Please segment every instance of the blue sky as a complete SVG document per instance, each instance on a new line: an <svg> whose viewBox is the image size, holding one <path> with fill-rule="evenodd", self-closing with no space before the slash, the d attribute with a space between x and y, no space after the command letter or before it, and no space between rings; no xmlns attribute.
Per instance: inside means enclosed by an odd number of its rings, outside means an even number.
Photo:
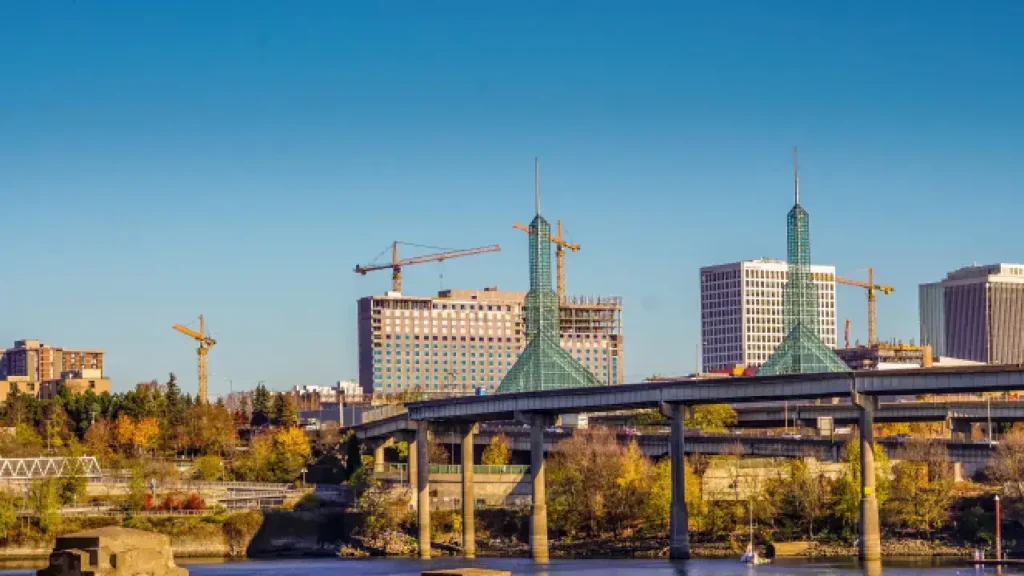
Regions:
<svg viewBox="0 0 1024 576"><path fill-rule="evenodd" d="M205 314L219 343L210 356L212 393L255 385L325 384L356 375L355 300L388 287L387 273L360 277L350 271L396 239L446 248L501 243L502 253L406 268L406 293L427 294L443 287L527 286L526 237L510 226L532 216L532 157L542 158L543 211L584 248L568 257L569 292L624 297L627 378L692 371L699 330L699 266L785 253L785 215L791 204L791 147L801 148L802 202L811 214L814 263L834 264L842 274L874 265L877 278L898 288L879 302L879 334L906 340L917 337L917 285L967 263L1024 260L1021 226L1024 138L1023 5L1017 2L538 2L153 2L58 0L0 3L0 238L5 246L0 344L31 336L57 345L104 348L115 390L174 371L188 391L195 388L194 345L169 327ZM862 290L839 288L839 319L852 318L854 338L866 339L866 305Z"/></svg>

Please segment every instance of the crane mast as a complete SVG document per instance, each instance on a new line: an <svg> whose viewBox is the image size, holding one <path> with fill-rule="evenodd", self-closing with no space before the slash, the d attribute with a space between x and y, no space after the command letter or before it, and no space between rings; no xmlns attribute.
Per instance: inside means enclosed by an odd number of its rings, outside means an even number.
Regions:
<svg viewBox="0 0 1024 576"><path fill-rule="evenodd" d="M199 330L198 332L180 324L173 325L172 328L176 331L192 338L198 343L197 351L198 359L198 385L197 398L200 403L207 403L208 383L207 356L210 349L216 345L216 340L207 336L204 315L199 315Z"/></svg>
<svg viewBox="0 0 1024 576"><path fill-rule="evenodd" d="M835 281L836 283L864 288L867 292L868 308L868 346L877 344L876 313L877 306L876 297L876 291L879 291L886 295L891 294L895 289L894 287L874 284L873 267L867 267L868 278L867 282L836 276Z"/></svg>
<svg viewBox="0 0 1024 576"><path fill-rule="evenodd" d="M557 223L557 235L551 233L550 238L551 242L556 245L556 283L559 302L564 304L566 292L565 265L565 248L577 253L581 249L580 245L566 241L563 234L562 222L560 219ZM517 222L513 226L514 229L520 230L529 234L531 229L527 226Z"/></svg>

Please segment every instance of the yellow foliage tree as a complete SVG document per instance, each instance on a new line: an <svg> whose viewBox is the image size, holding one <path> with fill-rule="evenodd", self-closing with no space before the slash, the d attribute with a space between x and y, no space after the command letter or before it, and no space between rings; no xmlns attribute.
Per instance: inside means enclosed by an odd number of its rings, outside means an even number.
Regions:
<svg viewBox="0 0 1024 576"><path fill-rule="evenodd" d="M511 451L508 439L505 435L500 434L492 437L491 441L482 454L481 464L491 466L504 466L508 465L511 459Z"/></svg>
<svg viewBox="0 0 1024 576"><path fill-rule="evenodd" d="M308 461L311 451L308 437L304 431L296 427L286 427L277 430L273 438L273 458L275 475L279 481L289 481L295 479Z"/></svg>
<svg viewBox="0 0 1024 576"><path fill-rule="evenodd" d="M146 417L135 422L132 438L132 443L136 450L141 452L142 450L153 448L160 433L160 425L158 419L151 417Z"/></svg>
<svg viewBox="0 0 1024 576"><path fill-rule="evenodd" d="M135 433L135 423L128 415L122 414L115 420L114 433L117 445L125 448L129 448L134 445Z"/></svg>

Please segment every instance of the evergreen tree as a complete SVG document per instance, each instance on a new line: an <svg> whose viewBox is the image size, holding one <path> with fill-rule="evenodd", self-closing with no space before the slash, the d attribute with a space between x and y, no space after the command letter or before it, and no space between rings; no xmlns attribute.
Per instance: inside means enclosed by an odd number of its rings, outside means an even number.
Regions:
<svg viewBox="0 0 1024 576"><path fill-rule="evenodd" d="M251 424L256 427L261 426L269 422L271 413L271 406L270 393L261 383L255 390L253 397L253 403Z"/></svg>
<svg viewBox="0 0 1024 576"><path fill-rule="evenodd" d="M278 426L282 425L285 411L285 405L286 403L284 394L276 394L273 398L270 419L271 424Z"/></svg>
<svg viewBox="0 0 1024 576"><path fill-rule="evenodd" d="M277 397L281 399L280 406L280 410L276 412L277 422L278 425L288 427L298 426L299 422L299 418L295 398L288 394L282 394Z"/></svg>

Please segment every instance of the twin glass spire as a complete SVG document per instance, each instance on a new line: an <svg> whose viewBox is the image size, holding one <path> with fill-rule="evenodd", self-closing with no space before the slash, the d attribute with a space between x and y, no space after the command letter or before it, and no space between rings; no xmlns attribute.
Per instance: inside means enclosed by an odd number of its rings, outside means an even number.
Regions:
<svg viewBox="0 0 1024 576"><path fill-rule="evenodd" d="M794 205L787 217L787 245L788 279L783 291L784 339L777 349L759 370L758 375L769 375L850 371L849 367L820 341L819 295L818 290L812 279L810 268L810 248L809 215L799 203L799 175L797 151L794 147Z"/></svg>
<svg viewBox="0 0 1024 576"><path fill-rule="evenodd" d="M527 295L525 305L527 346L499 385L496 393L530 392L535 391L596 386L601 385L587 368L560 347L559 308L559 299L552 287L550 225L540 212L539 162L535 159L535 217L529 226L529 259L530 289Z"/></svg>

